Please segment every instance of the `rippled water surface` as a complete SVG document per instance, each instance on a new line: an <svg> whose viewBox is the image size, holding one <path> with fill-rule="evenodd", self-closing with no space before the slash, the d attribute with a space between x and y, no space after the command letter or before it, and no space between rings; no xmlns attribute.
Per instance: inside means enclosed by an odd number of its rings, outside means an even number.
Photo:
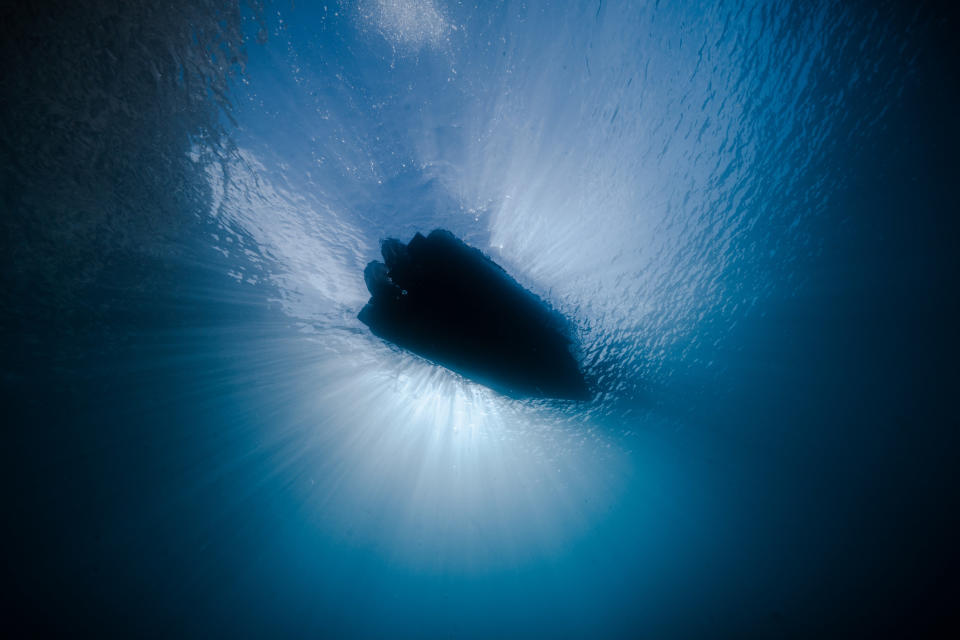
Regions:
<svg viewBox="0 0 960 640"><path fill-rule="evenodd" d="M954 617L956 513L956 272L957 74L953 24L937 6L871 3L470 3L412 0L237 5L212 1L5 9L2 124L4 389L10 411L6 500L15 610L35 630L92 630L154 635L286 635L332 637L804 637L926 628ZM368 298L361 271L384 239L441 227L481 249L573 321L594 397L590 402L512 400L379 340L355 317Z"/></svg>

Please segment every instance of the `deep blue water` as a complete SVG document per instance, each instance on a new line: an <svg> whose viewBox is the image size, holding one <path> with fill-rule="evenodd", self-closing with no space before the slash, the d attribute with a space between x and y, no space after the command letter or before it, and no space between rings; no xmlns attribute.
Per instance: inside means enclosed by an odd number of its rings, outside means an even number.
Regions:
<svg viewBox="0 0 960 640"><path fill-rule="evenodd" d="M3 153L3 381L7 410L4 495L9 620L33 630L180 636L708 638L923 635L944 622L957 629L957 207L958 80L955 21L936 4L876 3L457 3L440 0L387 0L242 6L212 0L165 5L108 2L4 10ZM402 238L445 227L486 253L572 320L595 398L589 402L512 400L380 341L355 318L368 297L361 272L385 236Z"/></svg>

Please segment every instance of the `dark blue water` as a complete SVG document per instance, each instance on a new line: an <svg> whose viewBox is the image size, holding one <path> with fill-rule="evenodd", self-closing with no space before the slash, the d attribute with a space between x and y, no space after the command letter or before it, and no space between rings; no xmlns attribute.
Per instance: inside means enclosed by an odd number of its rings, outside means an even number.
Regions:
<svg viewBox="0 0 960 640"><path fill-rule="evenodd" d="M955 23L940 6L893 3L478 3L411 0L244 5L212 1L157 5L137 2L4 9L2 33L3 350L6 585L10 624L32 630L169 636L761 638L925 634L944 622L957 629L957 207L958 78ZM355 317L368 297L361 272L384 236L409 237L445 227L487 254L573 321L595 397L589 402L509 399L376 339Z"/></svg>

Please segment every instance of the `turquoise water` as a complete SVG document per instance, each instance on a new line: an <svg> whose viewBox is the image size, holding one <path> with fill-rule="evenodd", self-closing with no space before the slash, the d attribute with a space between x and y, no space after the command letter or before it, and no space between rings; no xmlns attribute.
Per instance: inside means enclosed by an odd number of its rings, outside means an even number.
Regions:
<svg viewBox="0 0 960 640"><path fill-rule="evenodd" d="M6 491L11 590L16 620L36 630L173 636L456 637L794 637L920 633L955 617L956 408L957 211L955 194L958 78L952 22L934 5L728 2L713 7L659 3L454 3L437 0L362 1L242 6L212 1L156 7L144 3L13 10L4 22L3 187L3 382L10 412ZM361 273L385 236L403 238L438 227L451 229L573 320L595 397L589 402L510 399L382 342L355 318L368 297Z"/></svg>

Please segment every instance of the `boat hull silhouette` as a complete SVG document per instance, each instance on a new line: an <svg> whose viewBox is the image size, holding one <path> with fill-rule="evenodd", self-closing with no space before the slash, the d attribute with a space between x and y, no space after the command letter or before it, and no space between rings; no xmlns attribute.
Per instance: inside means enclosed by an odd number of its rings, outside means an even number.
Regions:
<svg viewBox="0 0 960 640"><path fill-rule="evenodd" d="M374 261L367 265L364 275L371 298L358 317L377 336L511 397L546 397L584 400L591 396L571 350L573 343L568 322L538 297L523 288L498 265L480 251L467 245L449 231L438 229L425 236L418 232L407 245L396 239L385 240L380 244L384 262Z"/></svg>

